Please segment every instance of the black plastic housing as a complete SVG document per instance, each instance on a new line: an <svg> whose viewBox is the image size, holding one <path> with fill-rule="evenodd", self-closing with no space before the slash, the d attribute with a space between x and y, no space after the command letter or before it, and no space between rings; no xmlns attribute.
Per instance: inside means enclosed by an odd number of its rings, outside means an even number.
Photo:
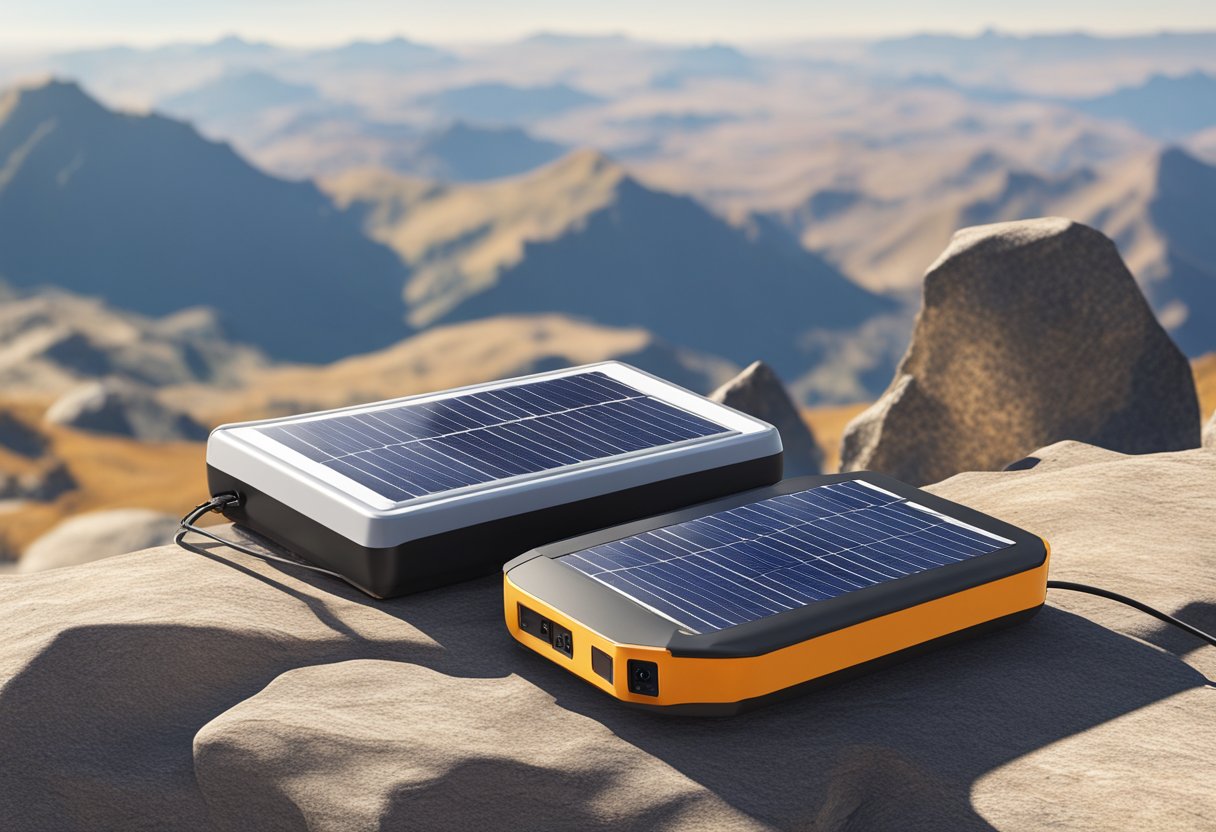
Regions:
<svg viewBox="0 0 1216 832"><path fill-rule="evenodd" d="M374 598L385 599L491 574L510 559L534 547L579 534L779 481L782 473L782 453L658 481L588 499L548 507L405 542L393 547L371 548L360 545L249 484L208 464L209 493L237 492L240 503L223 508L226 518L263 536L316 565L342 574L353 584Z"/></svg>

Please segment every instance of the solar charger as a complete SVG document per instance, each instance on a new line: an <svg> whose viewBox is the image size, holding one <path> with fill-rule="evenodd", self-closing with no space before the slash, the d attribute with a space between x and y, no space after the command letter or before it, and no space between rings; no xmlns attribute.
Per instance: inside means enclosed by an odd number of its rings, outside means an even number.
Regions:
<svg viewBox="0 0 1216 832"><path fill-rule="evenodd" d="M459 389L299 416L220 426L210 436L206 450L210 493L238 495L221 508L226 517L261 534L376 597L385 598L490 573L512 557L542 543L777 481L781 478L782 448L776 428L626 365L608 362Z"/></svg>
<svg viewBox="0 0 1216 832"><path fill-rule="evenodd" d="M543 546L513 560L504 567L504 611L509 632L522 644L628 704L676 713L729 715L957 638L1030 618L1045 602L1049 549L1044 539L881 474L867 472L799 478Z"/></svg>

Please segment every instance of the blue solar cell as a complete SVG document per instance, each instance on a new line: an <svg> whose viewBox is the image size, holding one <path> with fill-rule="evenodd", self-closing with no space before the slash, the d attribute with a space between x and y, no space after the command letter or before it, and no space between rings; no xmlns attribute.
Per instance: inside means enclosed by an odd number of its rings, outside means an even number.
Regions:
<svg viewBox="0 0 1216 832"><path fill-rule="evenodd" d="M1005 548L1011 544L859 481L847 481L759 501L563 556L562 562L696 633L718 630Z"/></svg>
<svg viewBox="0 0 1216 832"><path fill-rule="evenodd" d="M616 456L621 454L726 433L725 427L651 397L598 371L473 393L441 400L264 427L259 431L306 457L344 475L376 493L398 502L422 496Z"/></svg>

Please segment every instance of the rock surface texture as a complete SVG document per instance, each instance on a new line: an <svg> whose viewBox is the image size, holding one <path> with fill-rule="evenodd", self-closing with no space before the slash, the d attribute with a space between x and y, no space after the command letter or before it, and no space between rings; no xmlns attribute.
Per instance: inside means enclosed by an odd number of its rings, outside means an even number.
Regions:
<svg viewBox="0 0 1216 832"><path fill-rule="evenodd" d="M18 572L35 572L79 564L162 545L170 540L178 527L178 519L156 511L135 508L99 511L77 515L59 524L29 544L18 563Z"/></svg>
<svg viewBox="0 0 1216 832"><path fill-rule="evenodd" d="M842 446L842 470L878 469L913 483L933 482L961 471L996 470L1041 446L1068 438L1127 453L1150 453L1198 447L1200 434L1198 404L1189 363L1159 324L1111 241L1097 231L1061 218L1048 218L961 229L924 278L923 303L910 345L886 393L847 427Z"/></svg>
<svg viewBox="0 0 1216 832"><path fill-rule="evenodd" d="M148 388L112 379L85 383L71 390L58 399L48 410L45 418L49 423L88 431L118 435L146 441L202 440L207 437L208 430L190 417L163 405Z"/></svg>
<svg viewBox="0 0 1216 832"><path fill-rule="evenodd" d="M1216 793L1210 782L1216 651L1137 612L1102 599L1051 591L1045 611L1025 625L938 650L895 667L736 719L664 719L632 711L511 641L502 623L500 582L491 578L388 602L374 602L339 583L215 548L208 557L165 546L53 573L0 577L0 816L14 830L577 829L1055 830L1131 829L1210 830L1216 822ZM1216 454L1203 450L1131 457L1067 441L1038 451L1015 472L962 474L931 489L1020 525L1052 541L1052 577L1093 583L1131 595L1210 630L1216 628L1216 565L1210 546L1216 519Z"/></svg>
<svg viewBox="0 0 1216 832"><path fill-rule="evenodd" d="M710 394L711 399L772 424L779 430L784 448L784 473L786 477L821 473L823 463L823 454L808 426L801 416L781 381L769 366L757 360L733 379Z"/></svg>

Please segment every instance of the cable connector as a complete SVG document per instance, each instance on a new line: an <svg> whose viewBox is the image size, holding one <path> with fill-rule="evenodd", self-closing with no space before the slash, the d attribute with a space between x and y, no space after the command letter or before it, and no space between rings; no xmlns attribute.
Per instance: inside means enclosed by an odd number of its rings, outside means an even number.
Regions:
<svg viewBox="0 0 1216 832"><path fill-rule="evenodd" d="M210 511L221 512L229 506L239 506L243 501L240 495L236 492L223 492L214 496L209 500L198 505L180 521L182 525L193 522L198 517ZM195 512L199 513L192 518Z"/></svg>
<svg viewBox="0 0 1216 832"><path fill-rule="evenodd" d="M331 570L257 551L238 542L226 539L196 525L199 518L210 512L222 512L226 507L239 506L243 503L243 498L238 492L222 492L199 504L182 518L179 523L179 528L174 538L174 543L188 551L199 553L203 551L185 543L185 536L191 532L239 552L268 562L272 562L316 572L341 580L361 590L363 589L344 576Z"/></svg>

